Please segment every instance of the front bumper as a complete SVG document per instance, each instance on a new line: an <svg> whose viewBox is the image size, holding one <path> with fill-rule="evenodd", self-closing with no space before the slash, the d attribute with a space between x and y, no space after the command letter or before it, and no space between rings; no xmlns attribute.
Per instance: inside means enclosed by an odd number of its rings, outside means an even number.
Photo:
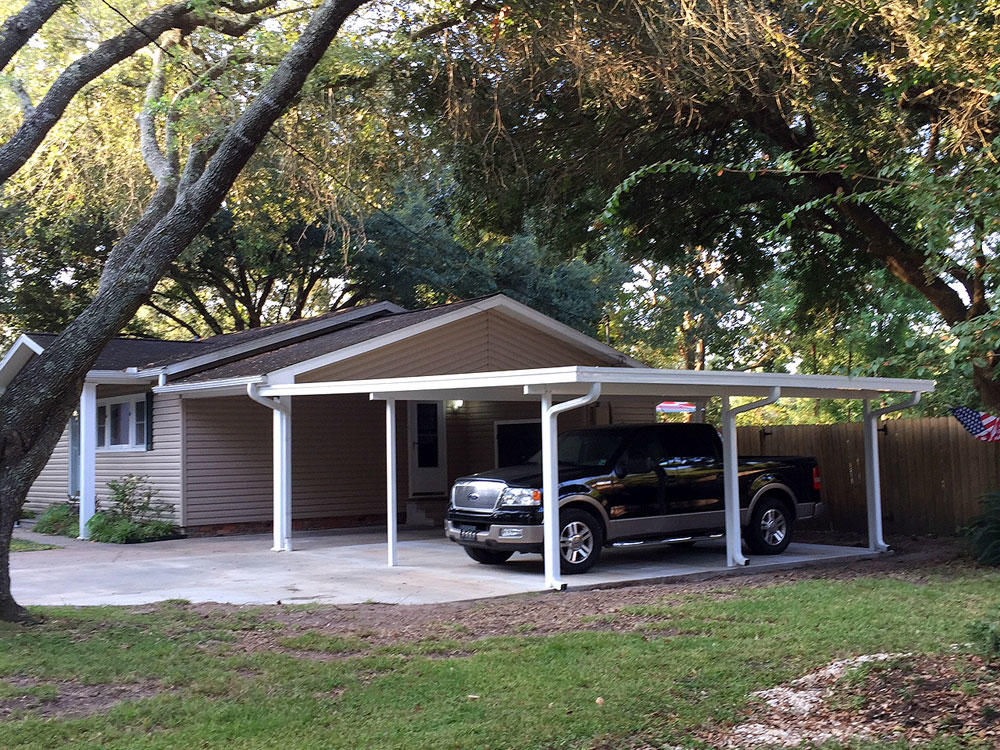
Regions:
<svg viewBox="0 0 1000 750"><path fill-rule="evenodd" d="M522 552L541 552L543 545L543 527L539 525L527 525L504 523L495 524L491 523L483 530L448 519L445 523L445 531L447 538L462 545L490 549L498 549Z"/></svg>

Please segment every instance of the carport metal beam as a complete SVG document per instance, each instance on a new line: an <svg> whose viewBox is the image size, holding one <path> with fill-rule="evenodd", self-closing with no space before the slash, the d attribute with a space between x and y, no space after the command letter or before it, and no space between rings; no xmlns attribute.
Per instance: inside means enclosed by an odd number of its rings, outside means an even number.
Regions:
<svg viewBox="0 0 1000 750"><path fill-rule="evenodd" d="M550 503L557 503L558 462L557 414L595 400L594 392L605 396L624 395L693 399L721 396L724 402L723 419L724 466L726 497L727 563L732 566L747 563L741 551L736 429L736 414L765 406L782 397L861 399L865 404L865 424L868 508L871 550L880 552L888 548L882 539L877 432L878 419L885 414L918 404L922 392L933 391L934 382L918 380L714 371L677 371L634 368L574 366L538 369L325 382L262 385L247 388L251 397L265 404L267 396L282 397L281 403L290 406L290 396L368 393L373 400L386 400L387 511L389 515L389 565L395 565L397 493L395 478L395 400L402 399L446 400L450 398L505 401L541 399L543 415L543 500L545 512L546 587L563 588L558 562L558 516ZM279 472L275 471L275 536L277 545L279 523L290 530L290 412L282 419L275 417L275 462L283 461L287 469L281 473L282 490L278 490ZM893 393L910 393L910 399L904 403L872 411L869 401ZM763 396L761 400L737 407L728 405L730 396ZM287 441L288 449L279 456L278 440ZM561 404L553 404L558 396L572 398ZM284 498L279 515L279 494Z"/></svg>
<svg viewBox="0 0 1000 750"><path fill-rule="evenodd" d="M272 428L273 456L272 460L273 476L272 482L273 500L273 551L291 551L291 483L292 479L291 456L291 396L285 396L269 398L259 395L260 384L252 383L247 385L247 395L256 402L272 410L273 415Z"/></svg>

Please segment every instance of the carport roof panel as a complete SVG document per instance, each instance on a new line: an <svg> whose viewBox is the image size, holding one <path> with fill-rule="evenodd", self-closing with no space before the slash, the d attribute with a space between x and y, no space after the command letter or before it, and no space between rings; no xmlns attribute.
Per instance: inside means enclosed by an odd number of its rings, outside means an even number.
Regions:
<svg viewBox="0 0 1000 750"><path fill-rule="evenodd" d="M602 395L630 395L663 397L754 396L770 394L772 388L780 387L782 397L869 399L893 393L932 392L935 384L929 380L721 371L699 371L609 367L571 366L536 369L469 373L263 386L259 392L265 396L371 393L375 398L421 398L431 400L459 399L480 400L518 400L547 391L557 395L577 395L585 392L594 383L602 383Z"/></svg>

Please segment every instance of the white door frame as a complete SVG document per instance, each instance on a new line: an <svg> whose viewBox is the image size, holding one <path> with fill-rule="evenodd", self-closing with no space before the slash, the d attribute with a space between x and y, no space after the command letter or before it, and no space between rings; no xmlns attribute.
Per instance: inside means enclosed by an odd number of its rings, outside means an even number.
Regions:
<svg viewBox="0 0 1000 750"><path fill-rule="evenodd" d="M409 492L410 496L425 495L448 495L447 459L447 444L444 401L418 401L410 400L407 405L407 428L409 479ZM417 406L420 404L434 404L437 408L437 467L418 467Z"/></svg>

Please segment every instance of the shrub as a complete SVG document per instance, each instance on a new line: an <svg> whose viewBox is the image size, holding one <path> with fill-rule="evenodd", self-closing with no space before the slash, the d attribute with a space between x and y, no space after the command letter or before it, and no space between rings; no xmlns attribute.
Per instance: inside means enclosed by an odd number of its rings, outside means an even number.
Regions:
<svg viewBox="0 0 1000 750"><path fill-rule="evenodd" d="M989 565L1000 565L1000 490L993 490L982 496L980 503L980 513L972 519L966 530L966 534L971 544L973 555L978 562Z"/></svg>
<svg viewBox="0 0 1000 750"><path fill-rule="evenodd" d="M973 648L990 663L994 662L1000 655L1000 606L988 614L985 619L975 622L971 625L969 630Z"/></svg>
<svg viewBox="0 0 1000 750"><path fill-rule="evenodd" d="M156 501L156 491L146 482L146 478L134 475L127 475L109 482L111 508L97 512L88 522L87 527L91 540L112 543L131 543L161 540L178 536L178 529L174 524L159 517L171 509L168 505Z"/></svg>
<svg viewBox="0 0 1000 750"><path fill-rule="evenodd" d="M73 537L79 536L79 504L68 502L51 505L42 512L32 530L40 533Z"/></svg>

